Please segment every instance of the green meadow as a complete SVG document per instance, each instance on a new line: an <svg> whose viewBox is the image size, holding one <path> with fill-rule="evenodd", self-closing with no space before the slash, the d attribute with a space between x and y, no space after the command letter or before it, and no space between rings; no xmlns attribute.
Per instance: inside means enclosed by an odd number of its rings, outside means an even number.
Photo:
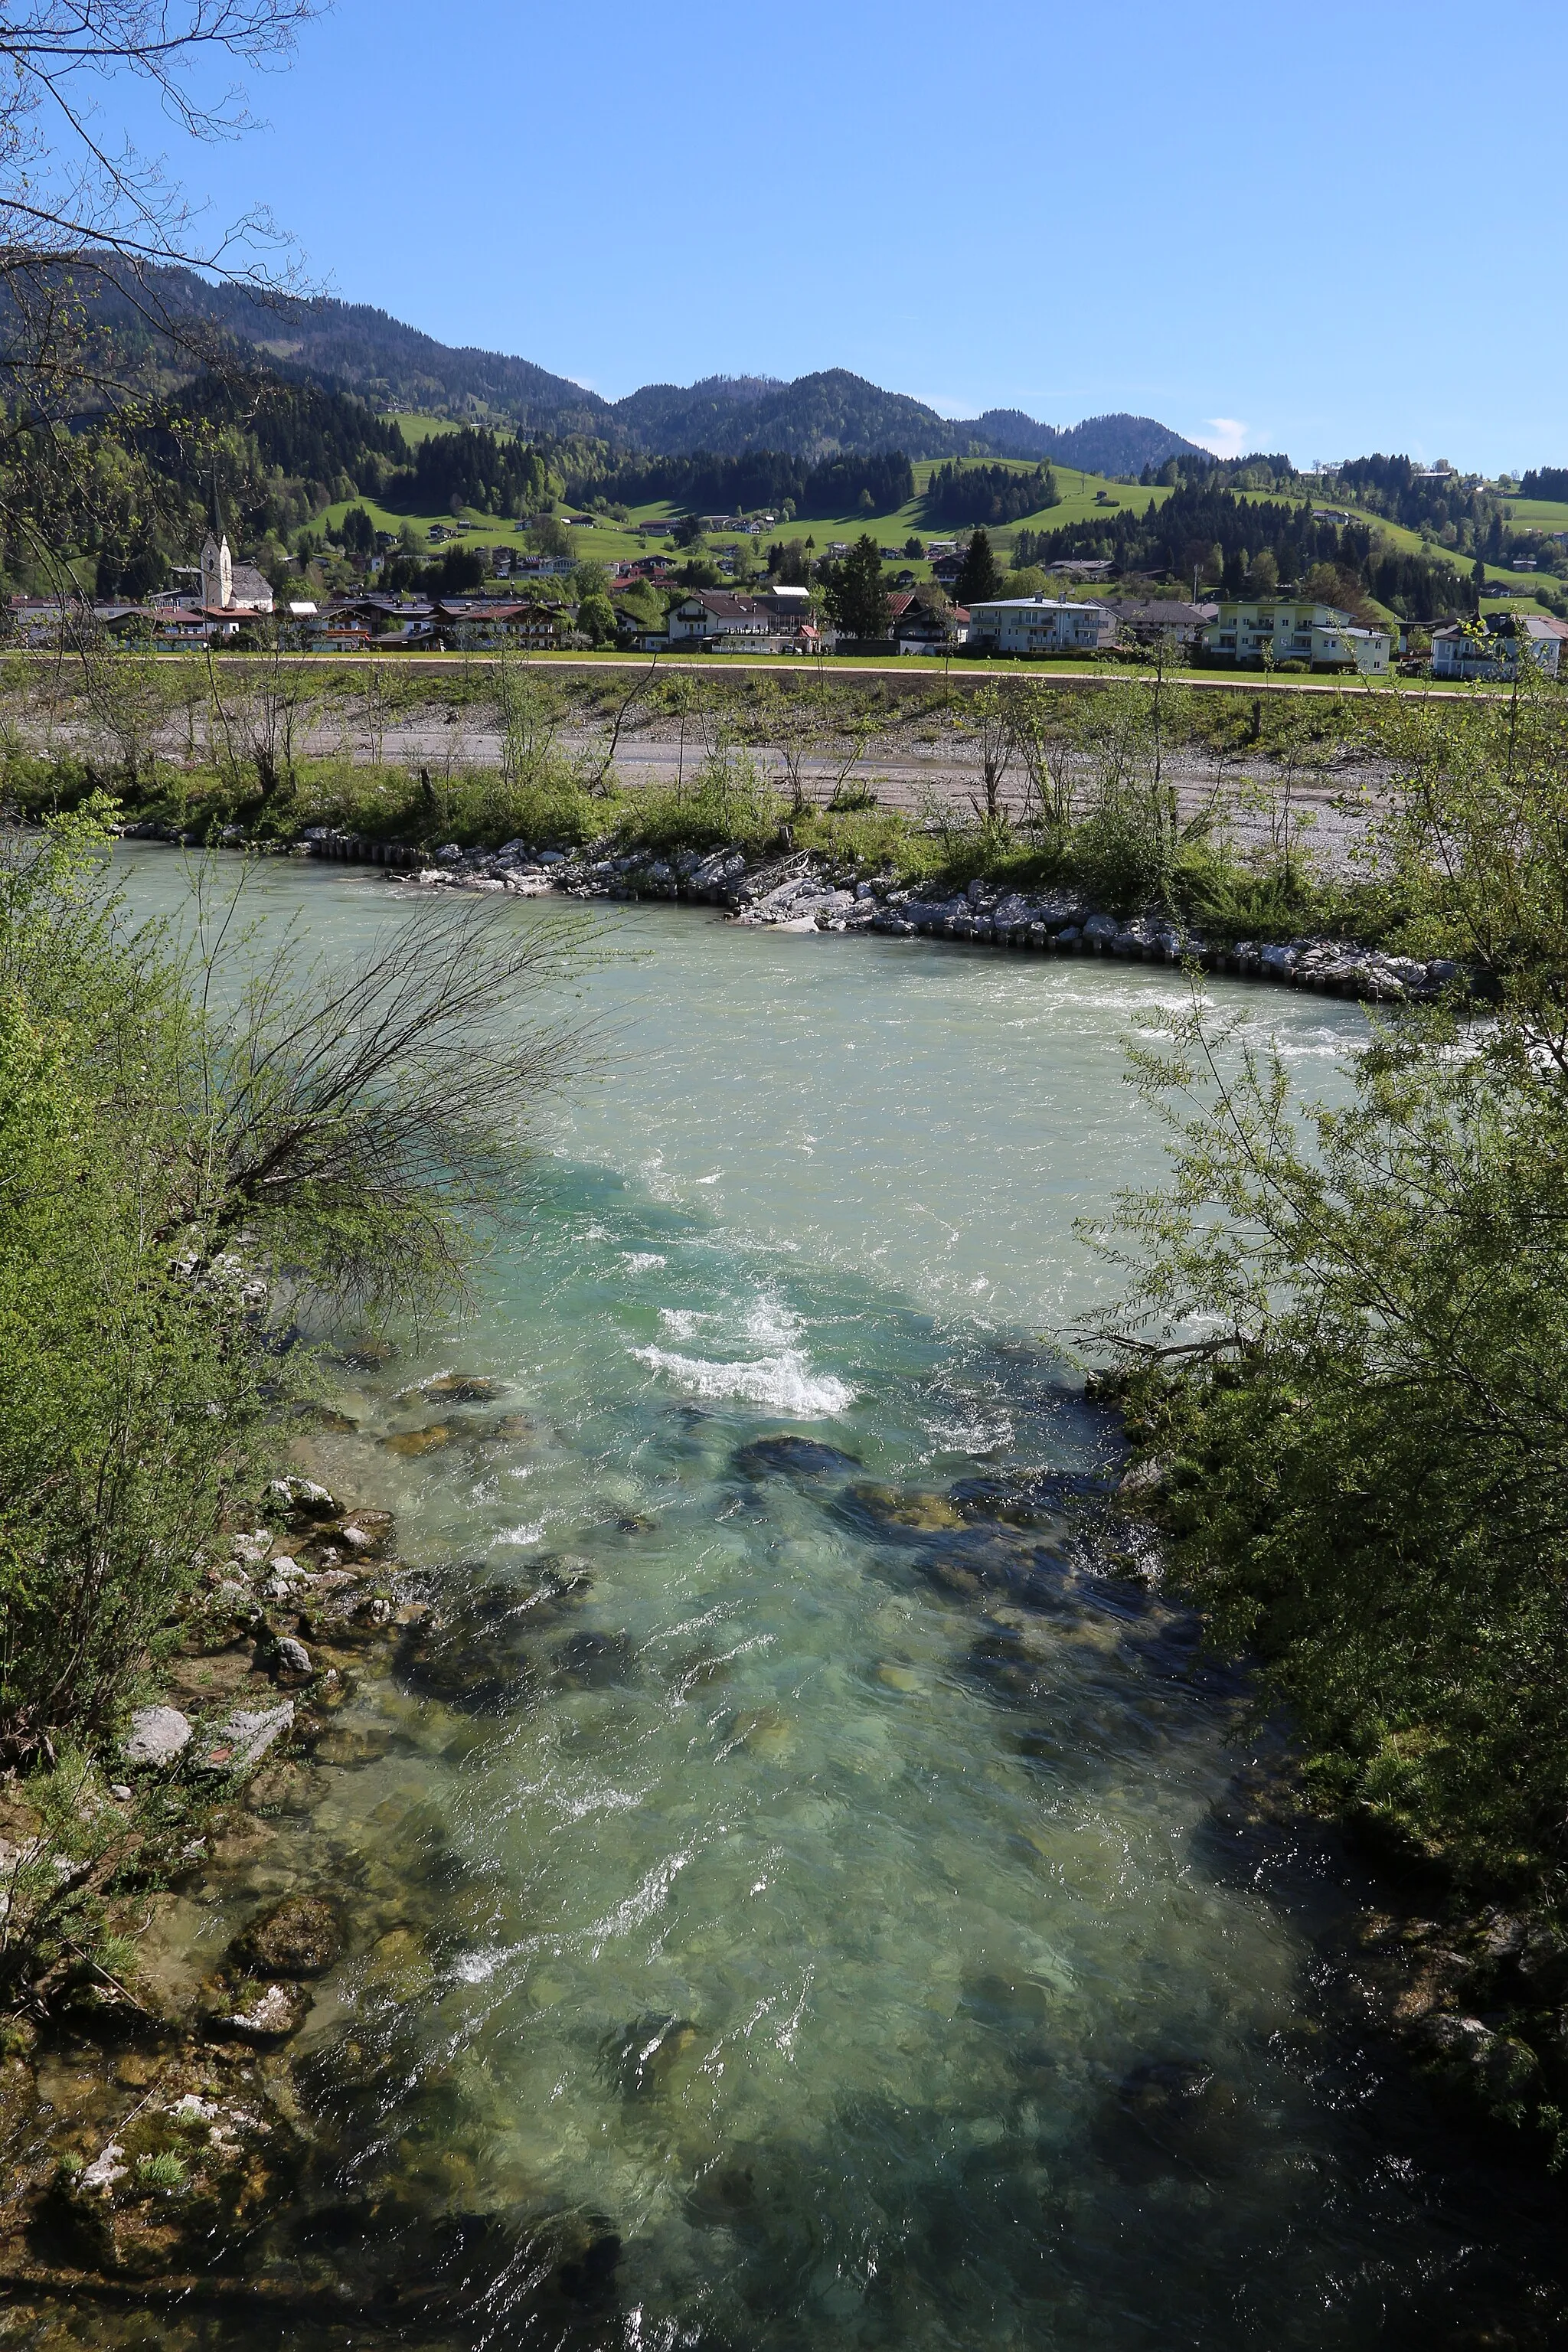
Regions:
<svg viewBox="0 0 1568 2352"><path fill-rule="evenodd" d="M897 554L885 560L889 574L909 568L920 578L930 576L930 564L903 557L906 540L948 535L924 519L922 499L938 459L914 464L915 497L898 509L869 515L859 512L798 520L766 530L752 547L764 547L772 539L809 539L821 552L836 540L851 541L866 532ZM1151 499L1159 506L1172 494L1167 488L1129 484L1076 468L1058 467L1058 503L990 533L1000 558L1008 559L1019 530L1054 529L1091 520L1125 506L1142 513ZM467 525L458 543L474 548L522 545L522 535L511 521L468 509L459 513L414 511L363 498L330 506L319 521L339 524L352 503L364 507L379 529L395 533L408 521L427 548L432 526ZM602 517L574 533L583 557L612 564L665 546L663 539L645 535L636 525L676 521L677 510L668 502L656 501L632 508L626 526ZM1500 564L1488 564L1489 594L1525 610L1543 610L1535 592L1559 585L1548 573L1520 572ZM1364 518L1399 549L1448 561L1468 579L1472 562L1423 541L1419 533L1338 499L1334 502ZM1531 529L1568 529L1568 503L1516 499L1509 501L1511 520ZM411 445L458 427L454 421L416 412L398 412L394 418ZM1254 503L1278 502L1278 492L1244 490L1237 495ZM714 551L737 541L738 534L717 533L708 542ZM1032 470L1033 460L997 460L1018 473Z"/></svg>

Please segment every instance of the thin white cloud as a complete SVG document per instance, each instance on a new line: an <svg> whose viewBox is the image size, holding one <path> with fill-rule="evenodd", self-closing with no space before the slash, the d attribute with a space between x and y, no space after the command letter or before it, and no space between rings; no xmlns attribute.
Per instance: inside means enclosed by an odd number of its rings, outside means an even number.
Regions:
<svg viewBox="0 0 1568 2352"><path fill-rule="evenodd" d="M1237 457L1244 453L1249 431L1244 421L1215 416L1205 421L1207 430L1194 436L1200 446L1221 458Z"/></svg>

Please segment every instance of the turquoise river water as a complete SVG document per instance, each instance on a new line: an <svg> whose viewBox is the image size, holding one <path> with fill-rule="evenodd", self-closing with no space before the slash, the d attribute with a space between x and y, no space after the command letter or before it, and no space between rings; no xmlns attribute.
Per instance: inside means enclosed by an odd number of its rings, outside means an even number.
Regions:
<svg viewBox="0 0 1568 2352"><path fill-rule="evenodd" d="M1466 2140L1361 2029L1333 1954L1363 1885L1331 1843L1265 1838L1235 1801L1237 1682L1201 1657L1184 1615L1074 1545L1059 1496L1115 1446L1050 1340L1103 1280L1072 1225L1163 1164L1159 1135L1121 1076L1132 1016L1183 995L1178 976L1141 968L738 929L690 909L623 908L602 919L608 960L577 983L602 1028L597 1071L552 1107L521 1210L485 1274L478 1315L374 1373L345 1365L338 1404L356 1427L316 1442L310 1460L356 1499L396 1509L400 1558L492 1597L489 1682L409 1681L390 1751L331 1782L310 1833L422 1887L422 1960L396 1974L397 1935L353 1954L323 1990L306 2037L326 2073L345 2045L367 2062L353 2111L366 2164L390 2147L427 2184L428 2210L572 2211L610 2249L572 2342L748 2347L1324 2347L1513 2342L1558 2293L1558 2193ZM349 952L405 901L386 879L288 864L260 869L252 908L301 917L309 944ZM1363 1024L1359 1008L1230 987L1308 1082L1332 1091ZM377 1442L418 1420L408 1387L453 1369L499 1382L504 1403L453 1415L450 1442L409 1460ZM519 1650L493 1595L531 1596L564 1566L578 1604ZM124 859L137 906L175 909L187 886L178 859L152 849ZM472 2343L557 2342L522 2297L471 2324ZM539 922L536 904L506 902L494 920Z"/></svg>

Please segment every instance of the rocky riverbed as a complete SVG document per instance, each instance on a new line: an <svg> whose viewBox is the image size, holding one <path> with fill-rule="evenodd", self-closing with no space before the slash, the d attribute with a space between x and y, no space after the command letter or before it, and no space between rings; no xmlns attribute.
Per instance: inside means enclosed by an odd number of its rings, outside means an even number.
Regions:
<svg viewBox="0 0 1568 2352"><path fill-rule="evenodd" d="M798 932L876 933L1037 954L1106 957L1209 970L1326 994L1384 1003L1435 999L1458 977L1456 962L1392 955L1352 940L1307 935L1284 941L1215 941L1167 917L1119 918L1070 890L1022 891L979 880L946 896L932 896L886 875L867 877L804 850L759 860L734 845L662 856L647 851L617 852L605 845L569 852L513 840L494 852L446 845L428 856L411 848L320 827L308 830L298 846L312 857L379 866L420 888L617 900L662 899L724 908L738 923ZM129 838L178 838L172 829L150 824L126 828ZM244 845L237 827L228 845Z"/></svg>
<svg viewBox="0 0 1568 2352"><path fill-rule="evenodd" d="M634 2341L617 2284L623 2230L606 2212L563 2208L520 2179L505 2200L479 2188L460 2099L426 2069L411 2118L396 2021L400 2010L440 2001L442 1983L496 1929L495 1895L445 1848L438 1823L387 1806L384 1839L342 1838L333 1789L389 1756L538 1706L548 1689L615 1691L637 1671L630 1643L581 1624L595 1578L586 1559L538 1556L524 1579L414 1570L395 1559L392 1515L346 1504L314 1477L286 1475L230 1528L163 1698L135 1714L117 1764L126 1779L84 1797L95 1808L184 1790L191 1831L166 1880L121 1901L141 1957L123 1982L90 1976L47 2014L13 2017L0 2063L0 2284L6 2340L142 2344L142 2315L157 2315L161 2343L475 2344L508 2320L557 2344ZM840 1449L788 1431L751 1441L732 1466L748 1490L780 1479L819 1483L974 1624L966 1669L1006 1708L1029 1710L1063 1638L1099 1641L1104 1601L1154 1649L1188 1638L1163 1600L1138 1483L1060 1475L972 1477L937 1492L881 1486ZM1363 1911L1322 1955L1325 2002L1406 2051L1478 2126L1540 2095L1557 2046L1528 2028L1568 1997L1568 1944L1542 1927L1497 1914L1462 1923L1387 1906ZM1163 2058L1135 2066L1116 2090L1110 2114L1121 2138L1202 2164L1224 2156L1227 2094L1206 2064ZM376 1444L409 1459L519 1429L493 1380L455 1371L395 1398ZM1261 1877L1304 1835L1288 1770L1264 1764L1238 1774L1214 1834ZM650 2014L609 2035L600 2063L634 2113L658 2104L700 2051L692 2021ZM1 1790L12 1886L46 1842L14 1777ZM766 1708L737 1713L731 1737L759 1754L787 1753L789 1718ZM890 1690L916 1689L919 1677L888 1665Z"/></svg>

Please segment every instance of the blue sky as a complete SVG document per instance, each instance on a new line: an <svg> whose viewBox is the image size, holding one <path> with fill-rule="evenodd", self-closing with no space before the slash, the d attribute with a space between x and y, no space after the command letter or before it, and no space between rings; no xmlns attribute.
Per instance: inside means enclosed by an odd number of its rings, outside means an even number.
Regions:
<svg viewBox="0 0 1568 2352"><path fill-rule="evenodd" d="M188 148L149 107L129 107L134 132L223 217L268 201L332 292L379 305L444 340L515 352L615 397L643 382L844 366L955 415L1015 405L1058 425L1112 408L1150 414L1214 446L1288 450L1300 463L1383 447L1486 469L1568 462L1565 185L1550 125L1568 63L1568 8L1521 0L1500 17L1447 4L1406 11L1323 0L1307 14L996 0L959 7L919 0L836 0L829 9L741 9L712 0L548 7L529 0L342 0L304 35L289 69L255 80L251 100L266 127L230 147Z"/></svg>

